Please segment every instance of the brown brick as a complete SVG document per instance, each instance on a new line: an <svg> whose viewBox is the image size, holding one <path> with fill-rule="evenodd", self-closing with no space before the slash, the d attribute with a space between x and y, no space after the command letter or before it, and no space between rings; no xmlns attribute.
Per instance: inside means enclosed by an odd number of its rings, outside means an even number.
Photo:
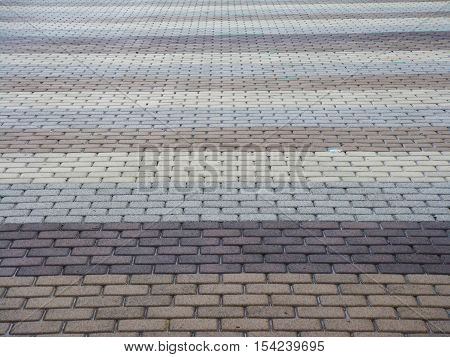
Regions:
<svg viewBox="0 0 450 357"><path fill-rule="evenodd" d="M92 318L94 314L94 309L76 308L78 309L49 309L46 313L44 319L47 320L88 320Z"/></svg>
<svg viewBox="0 0 450 357"><path fill-rule="evenodd" d="M206 331L210 330L212 331L216 331L218 327L218 320L214 319L205 319L174 319L170 321L170 330L179 331Z"/></svg>
<svg viewBox="0 0 450 357"><path fill-rule="evenodd" d="M330 307L318 306L308 307L304 306L306 307L301 307L297 308L297 313L300 318L344 318L345 316L343 308L339 307Z"/></svg>
<svg viewBox="0 0 450 357"><path fill-rule="evenodd" d="M373 331L374 327L372 321L368 320L356 319L352 320L340 319L323 319L324 325L326 330L335 331L347 331L351 332L356 331Z"/></svg>
<svg viewBox="0 0 450 357"><path fill-rule="evenodd" d="M231 319L224 318L226 319L222 319L222 330L227 331L241 331L264 330L269 330L269 321L266 319L259 319L253 318L239 319L235 318Z"/></svg>
<svg viewBox="0 0 450 357"><path fill-rule="evenodd" d="M104 295L145 295L148 293L149 287L144 285L108 285L104 287Z"/></svg>
<svg viewBox="0 0 450 357"><path fill-rule="evenodd" d="M223 304L226 305L241 306L262 305L267 304L269 303L269 299L267 295L248 295L245 294L241 295L224 295L223 298Z"/></svg>
<svg viewBox="0 0 450 357"><path fill-rule="evenodd" d="M396 309L401 319L417 319L428 320L437 319L435 320L444 319L448 319L448 314L445 308L430 308L414 306L415 307L400 307Z"/></svg>
<svg viewBox="0 0 450 357"><path fill-rule="evenodd" d="M116 306L120 306L122 303L123 298L119 296L90 296L88 297L81 297L77 298L76 305L78 307L97 307Z"/></svg>
<svg viewBox="0 0 450 357"><path fill-rule="evenodd" d="M374 332L354 332L352 335L355 337L404 337L404 334L400 333L388 332L372 331Z"/></svg>
<svg viewBox="0 0 450 357"><path fill-rule="evenodd" d="M199 293L202 294L211 294L215 295L232 294L242 294L243 292L243 285L239 284L201 284L203 285L199 285Z"/></svg>
<svg viewBox="0 0 450 357"><path fill-rule="evenodd" d="M53 293L53 288L51 287L46 287L42 286L38 287L34 286L31 286L27 287L12 287L8 289L6 296L9 297L38 297L49 296Z"/></svg>
<svg viewBox="0 0 450 357"><path fill-rule="evenodd" d="M321 305L326 306L366 306L367 304L366 298L364 296L342 295L323 295L319 297Z"/></svg>
<svg viewBox="0 0 450 357"><path fill-rule="evenodd" d="M247 307L247 314L249 317L276 318L285 318L289 317L293 318L295 315L294 308L289 306L270 306L264 305L266 306L251 306Z"/></svg>
<svg viewBox="0 0 450 357"><path fill-rule="evenodd" d="M228 332L220 331L198 331L194 333L195 337L244 337L244 333L242 332L234 332L226 331Z"/></svg>
<svg viewBox="0 0 450 357"><path fill-rule="evenodd" d="M227 274L223 275L223 282L226 283L257 283L261 283L266 281L266 278L264 274L254 273L240 273L238 274Z"/></svg>
<svg viewBox="0 0 450 357"><path fill-rule="evenodd" d="M294 284L293 286L293 290L295 294L321 295L328 294L338 294L337 285L331 284Z"/></svg>
<svg viewBox="0 0 450 357"><path fill-rule="evenodd" d="M160 306L158 307L148 307L146 316L149 318L167 318L165 319L174 318L192 318L194 315L194 308L189 306ZM200 307L200 309L204 307ZM198 315L201 317L204 317L202 316Z"/></svg>
<svg viewBox="0 0 450 357"><path fill-rule="evenodd" d="M0 310L19 309L23 304L25 300L24 298L11 298L5 297L0 299Z"/></svg>
<svg viewBox="0 0 450 357"><path fill-rule="evenodd" d="M435 285L435 289L438 295L450 295L450 285Z"/></svg>
<svg viewBox="0 0 450 357"><path fill-rule="evenodd" d="M138 284L136 285L142 284L146 285L161 284L172 284L174 280L174 276L170 274L162 274L150 275L146 274L144 275L132 275L130 279L130 284Z"/></svg>
<svg viewBox="0 0 450 357"><path fill-rule="evenodd" d="M129 320L120 320L118 324L118 331L163 331L168 329L169 325L168 320L160 319L131 319Z"/></svg>
<svg viewBox="0 0 450 357"><path fill-rule="evenodd" d="M315 274L314 277L316 282L319 283L325 283L338 284L342 283L343 284L347 284L358 283L359 281L358 275L354 274Z"/></svg>
<svg viewBox="0 0 450 357"><path fill-rule="evenodd" d="M16 310L10 309L12 310L1 310L0 313L0 322L27 321L35 321L40 320L43 314L43 310L29 309L20 310Z"/></svg>
<svg viewBox="0 0 450 357"><path fill-rule="evenodd" d="M391 284L400 283L404 283L406 278L402 275L394 274L360 274L360 281L365 284L386 284L393 283Z"/></svg>
<svg viewBox="0 0 450 357"><path fill-rule="evenodd" d="M198 308L198 313L197 311L199 317L214 318L225 318L240 317L244 317L244 311L243 307L227 306L203 306Z"/></svg>
<svg viewBox="0 0 450 357"><path fill-rule="evenodd" d="M176 296L175 297L175 305L195 306L199 306L218 305L219 303L219 296L217 295L178 295Z"/></svg>
<svg viewBox="0 0 450 357"><path fill-rule="evenodd" d="M0 277L0 286L5 287L14 287L27 286L31 286L33 283L35 278L33 277Z"/></svg>
<svg viewBox="0 0 450 357"><path fill-rule="evenodd" d="M420 305L424 306L435 307L450 308L450 299L446 296L418 296L418 300L420 304Z"/></svg>
<svg viewBox="0 0 450 357"><path fill-rule="evenodd" d="M387 293L383 285L369 284L343 284L339 285L340 290L343 295L367 295L383 294Z"/></svg>
<svg viewBox="0 0 450 357"><path fill-rule="evenodd" d="M58 286L55 293L55 296L92 296L99 295L101 290L101 286Z"/></svg>
<svg viewBox="0 0 450 357"><path fill-rule="evenodd" d="M389 294L396 295L434 295L435 293L433 289L432 285L412 284L389 284L386 286L389 293Z"/></svg>
<svg viewBox="0 0 450 357"><path fill-rule="evenodd" d="M273 295L272 298L272 303L273 305L290 306L314 306L318 305L317 297L316 296L308 295Z"/></svg>
<svg viewBox="0 0 450 357"><path fill-rule="evenodd" d="M316 319L305 319L273 319L273 326L274 330L299 331L297 332L304 331L310 331L321 330L320 320Z"/></svg>
<svg viewBox="0 0 450 357"><path fill-rule="evenodd" d="M144 317L144 307L102 307L97 310L96 319L130 319Z"/></svg>
<svg viewBox="0 0 450 357"><path fill-rule="evenodd" d="M82 320L78 321L68 321L65 327L64 331L69 333L73 332L74 333L81 333L104 332L111 332L114 330L114 326L115 322L111 320Z"/></svg>
<svg viewBox="0 0 450 357"><path fill-rule="evenodd" d="M56 321L36 321L34 322L22 322L14 325L11 330L11 335L36 335L57 333L61 330L62 326L62 322Z"/></svg>
<svg viewBox="0 0 450 357"><path fill-rule="evenodd" d="M37 278L36 286L37 285L48 286L69 285L76 285L80 283L82 278L78 276L41 276Z"/></svg>
<svg viewBox="0 0 450 357"><path fill-rule="evenodd" d="M107 285L122 284L126 284L128 279L127 275L88 275L84 277L83 282L84 285Z"/></svg>
<svg viewBox="0 0 450 357"><path fill-rule="evenodd" d="M350 317L350 318L363 319L386 318L396 318L395 310L390 307L375 307L367 306L365 307L348 307L347 311Z"/></svg>
<svg viewBox="0 0 450 357"><path fill-rule="evenodd" d="M218 283L219 281L219 275L217 274L178 274L176 277L176 282L178 283L182 283L201 284Z"/></svg>
<svg viewBox="0 0 450 357"><path fill-rule="evenodd" d="M300 336L305 337L347 337L351 336L349 332L337 331L315 331L317 332L311 331L307 331L305 332L301 332Z"/></svg>
<svg viewBox="0 0 450 357"><path fill-rule="evenodd" d="M448 318L444 320L430 321L428 321L428 325L429 325L432 332L442 334L450 334L450 322Z"/></svg>
<svg viewBox="0 0 450 357"><path fill-rule="evenodd" d="M435 275L415 274L410 274L405 276L408 282L415 284L450 284L450 276L446 275Z"/></svg>
<svg viewBox="0 0 450 357"><path fill-rule="evenodd" d="M158 295L157 296L151 295L148 295L144 296L131 296L127 297L125 302L125 306L165 306L170 305L173 299L173 297L172 296L168 296Z"/></svg>
<svg viewBox="0 0 450 357"><path fill-rule="evenodd" d="M280 273L271 273L269 274L268 275L268 281L271 283L311 283L312 281L311 274L302 274Z"/></svg>
<svg viewBox="0 0 450 357"><path fill-rule="evenodd" d="M45 297L41 298L29 298L26 304L26 308L67 308L71 307L75 299L76 298L70 297Z"/></svg>
<svg viewBox="0 0 450 357"><path fill-rule="evenodd" d="M198 287L194 284L156 284L151 286L151 294L154 295L169 295L190 294L196 294L197 288Z"/></svg>
<svg viewBox="0 0 450 357"><path fill-rule="evenodd" d="M287 284L247 284L246 286L246 290L247 294L289 294L290 292L290 286Z"/></svg>
<svg viewBox="0 0 450 357"><path fill-rule="evenodd" d="M0 335L6 335L10 327L10 324L8 323L0 323Z"/></svg>
<svg viewBox="0 0 450 357"><path fill-rule="evenodd" d="M427 332L426 326L424 322L419 320L404 320L380 319L375 321L379 331L396 332Z"/></svg>
<svg viewBox="0 0 450 357"><path fill-rule="evenodd" d="M367 297L370 305L375 306L389 306L393 307L400 306L413 306L417 305L417 301L413 296L395 295L372 295Z"/></svg>

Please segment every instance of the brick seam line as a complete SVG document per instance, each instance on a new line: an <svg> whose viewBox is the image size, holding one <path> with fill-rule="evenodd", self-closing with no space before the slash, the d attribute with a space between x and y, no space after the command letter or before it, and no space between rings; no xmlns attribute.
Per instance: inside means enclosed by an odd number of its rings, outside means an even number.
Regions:
<svg viewBox="0 0 450 357"><path fill-rule="evenodd" d="M415 26L409 31L413 31L417 29L421 26L426 23L431 19L433 19L431 17L427 17L421 21ZM378 57L373 56L371 60L358 69L360 70L363 69L367 69L376 59ZM320 104L320 101L328 96L329 95L325 94L324 95L318 98L316 102L315 102L310 105ZM353 77L356 73L356 71L352 74L350 74L342 79L341 84L345 82L344 81L349 79ZM438 13L439 12L445 9L450 3L450 1L446 1L443 5L443 6L438 9ZM288 122L281 125L280 128L283 128L287 126L292 124L292 120L289 120ZM268 137L267 140L272 138L273 136L272 137ZM301 112L300 114L300 118L302 116ZM398 43L398 38L397 41Z"/></svg>
<svg viewBox="0 0 450 357"><path fill-rule="evenodd" d="M52 40L52 37L48 36L45 31L36 26L31 23L23 16L22 16L11 8L10 5L2 0L0 0L0 4L2 3L6 9L7 9L20 19L26 24L43 35L48 41L54 45L58 44ZM127 93L121 90L117 85L114 89L135 105L145 113L149 114L162 125L165 126L168 124L163 122L158 118L158 117L154 111L149 112L146 108L139 104L138 100L134 99ZM65 46L61 45L60 46L65 54L72 58L81 65L89 70L94 76L96 73L91 67L69 52ZM174 131L172 127L163 127L162 130L165 131ZM186 140L186 137L180 137L183 141Z"/></svg>

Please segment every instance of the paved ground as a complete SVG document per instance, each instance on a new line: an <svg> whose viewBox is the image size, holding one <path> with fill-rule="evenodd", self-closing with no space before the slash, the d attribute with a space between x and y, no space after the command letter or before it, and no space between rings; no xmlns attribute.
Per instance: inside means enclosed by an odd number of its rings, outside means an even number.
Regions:
<svg viewBox="0 0 450 357"><path fill-rule="evenodd" d="M273 1L81 0L48 1L0 0L0 334L5 335L217 335L271 336L350 335L450 335L450 171L450 87L450 4L444 1L286 0Z"/></svg>

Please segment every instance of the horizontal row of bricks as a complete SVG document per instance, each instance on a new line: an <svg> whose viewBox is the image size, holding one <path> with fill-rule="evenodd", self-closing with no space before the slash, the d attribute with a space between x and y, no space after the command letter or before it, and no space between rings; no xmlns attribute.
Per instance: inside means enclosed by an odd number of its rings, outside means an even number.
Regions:
<svg viewBox="0 0 450 357"><path fill-rule="evenodd" d="M390 18L409 18L412 16L411 12L362 12L360 13L343 13L335 14L331 13L317 14L297 14L276 14L270 15L262 14L258 14L258 20L288 19L293 20L332 19L341 19ZM108 23L112 21L115 23L129 23L153 20L161 20L161 14L158 15L136 16L124 18L118 18L106 16L102 16L101 23ZM237 20L243 20L254 17L254 15L236 14L229 14L226 16L204 14L205 19L219 21L229 21L230 19ZM446 17L450 15L448 11L414 12L414 18L433 17ZM26 20L36 22L44 21L39 17L27 14L27 16L21 17L21 21ZM192 20L192 16L178 15L168 16L164 18L175 18L180 21ZM99 21L96 19L84 18L82 23L94 23ZM2 22L15 22L16 18L2 18ZM57 22L66 22L65 18L59 18ZM72 20L66 20L69 22Z"/></svg>
<svg viewBox="0 0 450 357"><path fill-rule="evenodd" d="M351 81L344 78L311 77L301 78L274 78L238 77L234 76L230 79L226 77L211 77L185 76L174 80L172 75L162 79L155 78L151 80L146 76L135 76L129 77L121 76L94 78L72 78L48 79L44 77L35 79L23 77L12 76L8 77L4 76L0 83L3 92L46 92L75 90L82 91L101 91L110 90L112 86L116 89L133 91L138 90L164 90L190 92L213 90L231 91L236 90L254 91L259 90L333 90L337 89L344 90L356 89L361 90L418 88L425 89L446 89L450 83L450 79L445 74L439 75L418 74L408 76L390 75L384 76L352 76Z"/></svg>
<svg viewBox="0 0 450 357"><path fill-rule="evenodd" d="M342 331L353 333L360 331L408 333L448 333L449 277L432 275L336 274L255 274L189 275L136 275L132 276L120 275L70 276L0 278L2 302L0 306L0 332L12 334L78 333L84 334L103 332L185 331L191 333L196 331L245 332L258 330L297 333L308 331Z"/></svg>
<svg viewBox="0 0 450 357"><path fill-rule="evenodd" d="M433 149L438 150L445 150L450 148L450 131L446 129L424 129L418 128L408 129L404 128L378 129L363 128L345 129L334 128L326 129L300 128L287 130L279 129L265 129L255 128L246 130L242 129L204 130L206 129L184 130L175 129L164 133L159 131L123 129L106 131L102 130L56 130L52 131L44 130L3 130L0 140L0 153L15 152L20 149L20 152L82 152L122 151L138 148L147 145L146 149L151 149L153 144L157 150L164 150L164 148L202 150L239 150L244 151L267 150L290 150L306 148L310 151L325 150L331 147L340 149L344 151L363 150L372 151L404 151Z"/></svg>
<svg viewBox="0 0 450 357"><path fill-rule="evenodd" d="M450 255L449 222L384 222L380 223L368 222L188 222L182 223L128 224L44 224L0 225L0 275L29 275L123 273L197 273L276 272L327 272L350 273L363 272L448 274L450 270Z"/></svg>

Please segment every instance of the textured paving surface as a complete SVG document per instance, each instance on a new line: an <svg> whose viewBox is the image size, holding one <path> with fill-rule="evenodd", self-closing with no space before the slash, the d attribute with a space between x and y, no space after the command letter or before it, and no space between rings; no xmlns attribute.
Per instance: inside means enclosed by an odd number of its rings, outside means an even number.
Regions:
<svg viewBox="0 0 450 357"><path fill-rule="evenodd" d="M450 65L450 4L444 1L288 0L245 1L113 0L0 0L0 335L74 334L79 335L283 335L449 335L450 229Z"/></svg>
<svg viewBox="0 0 450 357"><path fill-rule="evenodd" d="M439 275L351 274L249 274L240 274L116 275L65 276L0 278L4 296L0 308L0 331L13 335L58 334L90 335L173 336L319 336L422 335L450 333L448 317L450 277Z"/></svg>

